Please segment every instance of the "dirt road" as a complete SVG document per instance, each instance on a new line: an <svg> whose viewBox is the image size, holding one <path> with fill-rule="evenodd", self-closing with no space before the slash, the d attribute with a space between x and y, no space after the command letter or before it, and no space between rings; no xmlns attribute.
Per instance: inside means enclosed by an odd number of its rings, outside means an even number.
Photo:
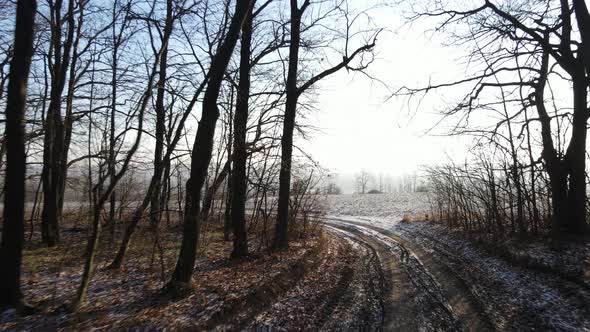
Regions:
<svg viewBox="0 0 590 332"><path fill-rule="evenodd" d="M480 331L493 329L486 315L472 296L467 286L446 267L432 259L428 253L392 233L374 226L366 225L336 218L331 218L325 221L330 230L341 236L348 237L362 243L376 252L379 258L383 273L383 330L405 331L458 330Z"/></svg>

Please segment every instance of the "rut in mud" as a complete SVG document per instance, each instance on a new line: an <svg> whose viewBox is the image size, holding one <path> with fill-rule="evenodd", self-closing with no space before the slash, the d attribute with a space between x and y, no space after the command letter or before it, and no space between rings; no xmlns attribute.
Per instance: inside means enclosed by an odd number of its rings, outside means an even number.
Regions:
<svg viewBox="0 0 590 332"><path fill-rule="evenodd" d="M386 234L382 229L333 218L326 220L326 251L321 262L294 286L265 310L259 313L246 330L374 330L397 331L432 331L493 330L493 326L480 306L472 297L467 285L439 264L431 260L428 254L393 234Z"/></svg>
<svg viewBox="0 0 590 332"><path fill-rule="evenodd" d="M371 228L341 221L332 220L327 222L331 228L348 237L353 237L365 243L378 253L384 274L384 288L383 292L384 304L384 330L419 330L423 331L442 330L448 331L459 330L485 330L492 329L489 321L474 301L470 298L469 293L464 287L457 288L452 277L438 278L429 271L438 269L431 265L425 266L422 261L424 256L414 254L414 248L410 249L405 242L394 236L389 236Z"/></svg>
<svg viewBox="0 0 590 332"><path fill-rule="evenodd" d="M313 270L308 272L304 278L253 320L247 329L252 330L381 330L383 318L382 289L383 276L380 270L379 258L372 248L352 238L335 236L332 232L325 237L325 247L326 252L320 264Z"/></svg>
<svg viewBox="0 0 590 332"><path fill-rule="evenodd" d="M590 295L586 284L556 272L535 269L521 265L490 252L483 246L447 231L444 227L425 222L406 223L390 222L368 218L342 216L327 218L326 224L341 230L343 236L356 236L385 252L381 257L398 257L393 266L405 273L413 289L390 272L390 279L418 298L422 297L416 288L428 296L418 302L398 302L394 310L387 311L388 306L384 307L385 323L390 315L394 320L398 317L411 317L405 326L393 325L392 330L508 330L512 331L537 330L580 331L590 329L590 306ZM424 319L424 312L433 309L438 313ZM391 259L381 258L385 272ZM405 292L398 290L398 295Z"/></svg>

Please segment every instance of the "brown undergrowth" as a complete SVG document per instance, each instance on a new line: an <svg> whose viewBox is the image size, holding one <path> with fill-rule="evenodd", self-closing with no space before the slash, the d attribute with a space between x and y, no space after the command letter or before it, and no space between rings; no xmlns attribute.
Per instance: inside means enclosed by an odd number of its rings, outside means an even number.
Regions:
<svg viewBox="0 0 590 332"><path fill-rule="evenodd" d="M230 260L231 242L223 241L222 221L212 221L207 226L195 266L193 289L182 296L172 296L161 290L175 264L181 238L180 230L176 227L162 227L159 236L159 245L154 245L154 233L148 226L140 227L133 239L123 266L119 271L106 269L117 250L121 234L118 230L112 234L106 226L103 233L97 258L97 269L92 279L87 300L75 315L62 309L74 296L81 276L88 229L85 222L69 223L64 228L61 244L52 249L39 245L37 236L25 247L24 255L22 287L26 300L39 308L39 312L29 317L18 317L13 310L6 310L0 313L0 330L113 329L210 329L223 323L236 327L242 326L297 282L323 258L327 241L321 231L293 240L289 250L273 253L254 250L261 247L254 238L251 242L253 253L250 257L239 260Z"/></svg>

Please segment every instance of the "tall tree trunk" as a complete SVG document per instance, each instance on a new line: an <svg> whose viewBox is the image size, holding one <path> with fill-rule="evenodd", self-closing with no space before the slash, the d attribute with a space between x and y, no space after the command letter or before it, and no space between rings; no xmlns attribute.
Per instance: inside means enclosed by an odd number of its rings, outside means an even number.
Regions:
<svg viewBox="0 0 590 332"><path fill-rule="evenodd" d="M545 163L546 170L549 178L549 182L551 189L552 215L552 229L554 233L558 233L561 227L561 223L570 218L568 204L567 171L564 160L560 159L554 145L551 130L551 119L548 114L544 102L544 91L546 86L549 64L549 55L546 51L542 57L540 75L537 83L535 87L534 100L541 124L541 132L543 148L542 156Z"/></svg>
<svg viewBox="0 0 590 332"><path fill-rule="evenodd" d="M582 43L582 47L580 51L580 58L582 63L585 68L586 77L590 76L590 14L585 0L573 0L572 2L581 37Z"/></svg>
<svg viewBox="0 0 590 332"><path fill-rule="evenodd" d="M112 53L111 91L111 102L109 122L109 138L107 167L107 171L110 175L110 182L114 181L116 170L116 157L115 153L116 145L115 131L117 107L118 79L118 62L119 50L122 40L122 34L123 26L117 34L116 27L117 29L116 21L118 8L117 7L118 1L114 1L112 9L112 18L113 22L112 29L113 48ZM108 226L111 232L111 240L114 240L114 237L116 225L115 217L116 211L116 191L114 190L111 194L109 203Z"/></svg>
<svg viewBox="0 0 590 332"><path fill-rule="evenodd" d="M247 187L246 165L247 161L246 141L249 106L250 86L250 66L252 30L253 20L253 8L255 0L253 0L242 29L240 57L239 82L237 100L234 118L234 132L233 143L234 149L230 196L231 212L231 223L233 230L233 249L231 255L234 258L243 257L248 255L248 246L245 216L246 191Z"/></svg>
<svg viewBox="0 0 590 332"><path fill-rule="evenodd" d="M224 241L230 241L230 238L232 230L232 223L231 219L232 213L231 214L232 206L232 198L233 194L231 188L231 180L226 182L226 186L227 194L225 198L225 208L223 228L223 235ZM229 177L231 178L233 172L230 171Z"/></svg>
<svg viewBox="0 0 590 332"><path fill-rule="evenodd" d="M207 175L207 171L211 158L216 124L219 114L217 102L225 72L238 39L240 30L249 8L249 1L236 1L235 12L224 40L212 60L208 75L209 81L203 100L203 110L192 150L190 175L186 185L185 209L183 225L183 238L177 263L168 286L173 289L189 285L193 272L199 235L199 209L201 197L201 191Z"/></svg>
<svg viewBox="0 0 590 332"><path fill-rule="evenodd" d="M160 205L162 175L164 170L163 157L165 133L166 121L166 111L164 105L167 62L168 46L162 50L162 58L160 64L158 87L155 106L156 120L156 128L155 137L156 141L154 157L154 171L153 175L154 181L154 187L151 194L150 213L150 222L153 228L159 223L161 215L161 203ZM173 28L172 7L172 0L167 0L167 6L166 19L164 31L164 35L169 36Z"/></svg>
<svg viewBox="0 0 590 332"><path fill-rule="evenodd" d="M78 18L76 26L76 33L71 47L72 51L71 62L69 66L69 76L66 96L65 115L63 122L63 143L61 156L61 160L59 160L59 169L57 170L61 183L59 183L59 194L58 209L61 216L64 206L66 182L68 171L68 162L69 148L72 140L73 116L73 103L76 84L76 71L79 58L78 47L82 33L83 21L85 16L84 11L86 2L79 2L77 8ZM69 19L71 26L70 30L74 31L73 19ZM69 10L70 16L72 12Z"/></svg>
<svg viewBox="0 0 590 332"><path fill-rule="evenodd" d="M43 159L44 163L42 173L44 198L43 202L42 223L42 241L49 246L56 246L60 241L59 226L62 222L63 198L65 186L65 175L64 170L67 166L63 164L65 149L65 128L61 113L61 98L65 84L65 79L70 61L70 52L72 47L74 30L74 0L69 0L67 13L68 31L65 42L62 43L62 0L56 0L54 4L50 5L52 27L51 32L51 40L54 56L54 60L51 72L52 79L51 84L50 100L45 125L45 129Z"/></svg>
<svg viewBox="0 0 590 332"><path fill-rule="evenodd" d="M284 249L288 248L288 230L289 208L290 190L293 142L293 133L295 125L298 97L297 79L298 65L298 60L300 41L300 23L302 11L297 6L297 0L290 0L291 21L288 71L286 86L286 100L281 143L281 163L279 179L279 192L277 217L273 247L276 249Z"/></svg>
<svg viewBox="0 0 590 332"><path fill-rule="evenodd" d="M2 269L0 276L0 306L15 306L23 310L23 302L20 284L22 253L24 238L24 212L26 161L24 136L25 132L24 121L27 87L27 82L33 50L34 18L36 11L36 0L20 0L17 4L14 51L10 67L7 91L6 121L5 132L7 161L6 165L2 236L0 246L0 265Z"/></svg>
<svg viewBox="0 0 590 332"><path fill-rule="evenodd" d="M533 155L533 151L531 141L530 124L527 111L525 110L524 114L526 123L527 147L529 159L530 169L530 181L532 208L533 212L532 216L533 226L533 232L536 233L538 232L539 222L539 214L537 195L537 191L536 187L537 177L535 173L535 160Z"/></svg>
<svg viewBox="0 0 590 332"><path fill-rule="evenodd" d="M581 41L576 53L571 49L570 36L572 28L569 1L561 1L562 20L562 49L567 50L568 71L572 78L573 90L573 115L571 137L564 160L569 177L569 183L567 196L569 215L559 223L566 232L574 234L587 231L586 218L586 172L585 168L588 109L588 85L590 81L590 15L585 1L573 0L573 8L577 20Z"/></svg>
<svg viewBox="0 0 590 332"><path fill-rule="evenodd" d="M575 234L586 230L586 172L585 168L586 156L587 121L588 117L587 92L588 87L585 74L583 76L583 68L581 68L582 74L573 78L573 88L574 110L571 140L566 153L566 161L568 166L569 176L569 193L568 193L570 217L562 221L562 225L568 233Z"/></svg>
<svg viewBox="0 0 590 332"><path fill-rule="evenodd" d="M299 86L297 85L298 61L300 43L301 25L301 18L306 9L312 2L308 0L305 0L299 9L297 0L290 0L290 41L288 62L288 71L286 85L286 94L285 111L283 121L283 134L281 140L281 163L279 179L279 190L278 207L274 241L273 246L276 249L284 249L288 248L288 230L289 208L291 173L292 166L293 136L298 100L299 96L318 81L338 71L343 68L347 68L353 59L358 55L372 50L375 45L377 34L373 36L372 42L361 46L355 50L351 52L347 49L344 54L340 63L323 71L312 77Z"/></svg>

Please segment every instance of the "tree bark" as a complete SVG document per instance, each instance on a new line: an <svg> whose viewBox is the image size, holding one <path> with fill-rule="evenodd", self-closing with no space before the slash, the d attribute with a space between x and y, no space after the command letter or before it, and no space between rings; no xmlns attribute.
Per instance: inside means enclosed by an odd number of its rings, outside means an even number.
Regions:
<svg viewBox="0 0 590 332"><path fill-rule="evenodd" d="M23 301L20 283L23 244L24 240L24 212L26 167L24 118L25 112L27 88L27 83L33 50L34 24L36 9L36 0L20 0L17 4L14 51L10 66L9 79L7 90L6 123L5 127L6 151L7 159L6 164L5 187L2 236L0 246L0 265L2 269L0 276L0 306L14 306L23 310Z"/></svg>
<svg viewBox="0 0 590 332"><path fill-rule="evenodd" d="M211 212L210 211L213 204L213 201L215 194L226 178L230 172L230 160L227 160L222 169L212 183L206 190L205 197L204 197L200 214L202 221L208 218Z"/></svg>
<svg viewBox="0 0 590 332"><path fill-rule="evenodd" d="M216 123L219 116L219 111L217 103L223 78L238 38L245 17L249 9L250 1L236 1L235 12L224 40L212 60L208 75L209 81L203 100L203 109L192 151L190 176L186 184L185 210L183 224L183 237L181 247L176 266L167 287L171 289L182 288L190 285L198 243L199 233L199 210L202 188L205 181L212 153Z"/></svg>
<svg viewBox="0 0 590 332"><path fill-rule="evenodd" d="M160 200L161 196L162 178L164 168L163 157L165 133L166 121L166 112L164 104L166 76L167 70L167 62L168 48L166 45L162 52L162 58L160 64L158 87L155 106L156 120L156 126L155 137L156 141L154 157L154 171L153 175L154 181L154 187L151 194L150 211L150 222L152 227L156 227L159 223L161 215L161 207ZM172 13L173 7L172 0L167 0L167 5L166 20L164 30L164 35L170 35L173 28L173 20Z"/></svg>
<svg viewBox="0 0 590 332"><path fill-rule="evenodd" d="M50 98L45 126L42 179L44 196L42 218L42 241L49 246L56 246L60 240L59 226L62 222L63 199L67 166L63 164L64 156L66 148L65 143L65 128L61 113L61 96L64 90L66 74L70 63L70 52L72 47L74 30L74 0L69 0L67 13L68 31L63 47L61 42L62 28L62 0L56 0L54 4L50 6L52 22L51 42L54 55L54 61L51 72L52 76Z"/></svg>
<svg viewBox="0 0 590 332"><path fill-rule="evenodd" d="M290 36L289 55L288 72L286 84L286 100L281 143L281 164L279 178L279 192L277 217L273 247L279 249L288 249L288 227L291 171L291 167L293 144L293 135L298 99L297 77L298 69L298 61L300 42L300 22L303 9L298 9L297 0L290 0L290 16L291 20L290 25Z"/></svg>
<svg viewBox="0 0 590 332"><path fill-rule="evenodd" d="M544 91L546 86L549 63L549 55L546 51L542 56L540 76L535 87L534 100L534 104L537 110L541 124L541 132L543 148L542 156L545 163L546 170L548 175L551 189L552 211L552 228L554 233L558 233L562 222L570 218L568 205L567 172L564 161L560 159L554 146L551 130L551 120L545 107L544 100Z"/></svg>
<svg viewBox="0 0 590 332"><path fill-rule="evenodd" d="M253 19L253 8L255 0L253 0L242 28L238 93L234 118L234 138L233 143L234 147L232 176L231 177L231 223L233 230L233 249L231 255L232 258L244 257L248 255L248 245L245 216L245 210L247 183L246 169L247 157L246 137L247 133L247 126L249 107L250 85L250 68L251 46Z"/></svg>
<svg viewBox="0 0 590 332"><path fill-rule="evenodd" d="M587 125L588 114L587 97L587 84L586 77L583 73L583 68L581 68L582 75L573 78L573 87L574 109L571 140L567 150L565 159L567 163L569 175L569 189L568 196L570 217L560 221L567 233L575 234L586 231L586 172L585 168L586 156L586 147Z"/></svg>

